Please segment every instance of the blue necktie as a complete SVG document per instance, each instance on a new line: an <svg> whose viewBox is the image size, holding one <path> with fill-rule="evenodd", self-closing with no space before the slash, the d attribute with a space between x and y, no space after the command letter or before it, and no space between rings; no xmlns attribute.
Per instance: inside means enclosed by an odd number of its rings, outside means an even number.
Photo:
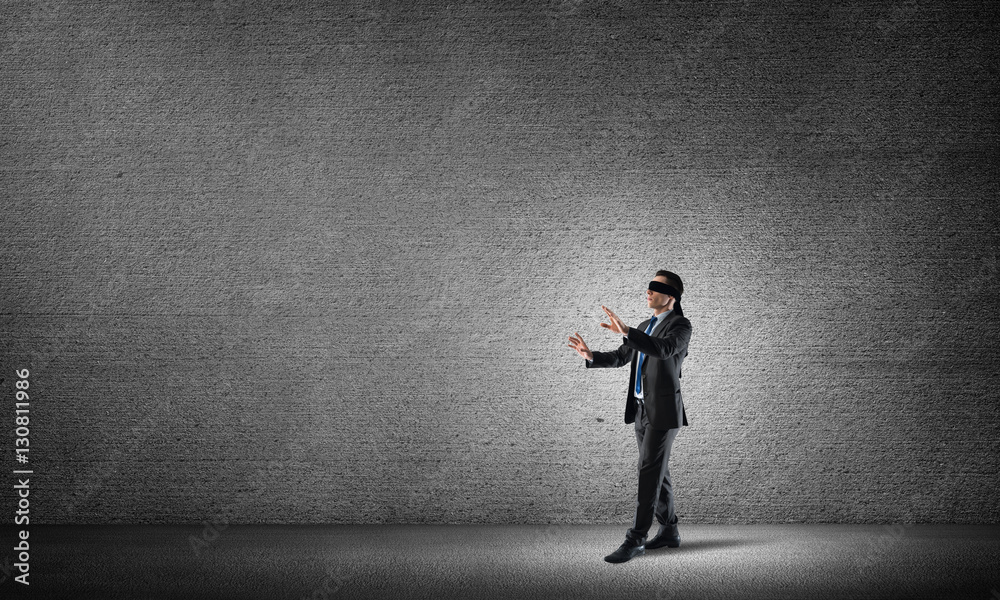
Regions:
<svg viewBox="0 0 1000 600"><path fill-rule="evenodd" d="M636 381L635 392L637 396L641 391L642 379L641 381L642 369L645 357L645 353L640 353L636 375ZM650 321L645 331L648 336L654 327L657 320L657 316L653 316Z"/></svg>

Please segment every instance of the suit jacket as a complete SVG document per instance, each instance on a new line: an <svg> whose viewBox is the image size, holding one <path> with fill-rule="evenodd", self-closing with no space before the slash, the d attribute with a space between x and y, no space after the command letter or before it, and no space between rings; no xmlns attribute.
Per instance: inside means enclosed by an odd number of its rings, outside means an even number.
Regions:
<svg viewBox="0 0 1000 600"><path fill-rule="evenodd" d="M634 423L637 411L637 400L634 394L636 373L639 353L645 353L646 357L643 363L642 383L643 400L650 425L656 429L670 429L688 425L679 382L683 360L686 356L692 329L688 319L671 311L664 322L655 329L652 335L647 335L645 331L650 319L645 320L636 328L630 328L621 346L617 350L609 352L594 352L593 364L585 363L588 368L618 368L630 362L631 372L625 408L625 423Z"/></svg>

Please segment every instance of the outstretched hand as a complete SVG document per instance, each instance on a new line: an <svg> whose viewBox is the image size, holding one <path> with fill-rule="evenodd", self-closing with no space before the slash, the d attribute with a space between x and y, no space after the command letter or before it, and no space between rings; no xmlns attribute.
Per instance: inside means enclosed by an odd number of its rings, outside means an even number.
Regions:
<svg viewBox="0 0 1000 600"><path fill-rule="evenodd" d="M577 337L569 336L570 343L568 346L575 349L580 356L588 360L593 360L593 354L583 340L579 333L575 332Z"/></svg>
<svg viewBox="0 0 1000 600"><path fill-rule="evenodd" d="M627 335L629 328L614 312L602 305L601 308L605 311L611 324L601 323L600 326L618 334Z"/></svg>

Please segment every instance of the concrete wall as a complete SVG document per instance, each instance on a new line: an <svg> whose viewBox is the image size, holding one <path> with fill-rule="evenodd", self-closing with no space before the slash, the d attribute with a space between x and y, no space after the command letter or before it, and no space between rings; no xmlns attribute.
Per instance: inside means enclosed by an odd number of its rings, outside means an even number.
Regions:
<svg viewBox="0 0 1000 600"><path fill-rule="evenodd" d="M2 54L2 362L4 421L12 422L14 369L30 369L32 522L628 523L632 515L636 452L632 429L621 421L628 370L587 371L565 340L575 330L596 349L613 349L621 340L598 327L604 303L633 325L645 318L644 287L657 268L681 273L694 332L682 382L691 425L678 437L672 462L681 522L998 522L998 433L998 169L996 5L978 2L794 3L718 2L451 2L257 3L222 0L210 3L28 2L5 7ZM15 468L10 427L0 455L5 468ZM0 500L12 507L12 485L2 485Z"/></svg>

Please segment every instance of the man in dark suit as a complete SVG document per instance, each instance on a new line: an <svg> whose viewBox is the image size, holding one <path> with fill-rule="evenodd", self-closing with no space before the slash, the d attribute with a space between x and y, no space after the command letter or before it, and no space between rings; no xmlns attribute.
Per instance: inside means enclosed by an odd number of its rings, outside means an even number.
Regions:
<svg viewBox="0 0 1000 600"><path fill-rule="evenodd" d="M683 286L681 278L672 272L660 270L649 284L647 291L647 305L654 315L634 328L627 326L614 312L602 306L610 322L601 326L624 337L623 343L616 351L592 353L579 335L569 337L570 344L586 362L588 368L615 368L631 364L630 383L625 406L625 423L634 423L639 452L637 504L633 526L627 532L625 542L604 560L619 564L642 554L646 548L679 547L680 541L668 463L672 445L680 427L688 425L681 394L679 381L691 334L691 323L683 315L680 303ZM655 516L660 525L659 533L646 543L646 535Z"/></svg>

